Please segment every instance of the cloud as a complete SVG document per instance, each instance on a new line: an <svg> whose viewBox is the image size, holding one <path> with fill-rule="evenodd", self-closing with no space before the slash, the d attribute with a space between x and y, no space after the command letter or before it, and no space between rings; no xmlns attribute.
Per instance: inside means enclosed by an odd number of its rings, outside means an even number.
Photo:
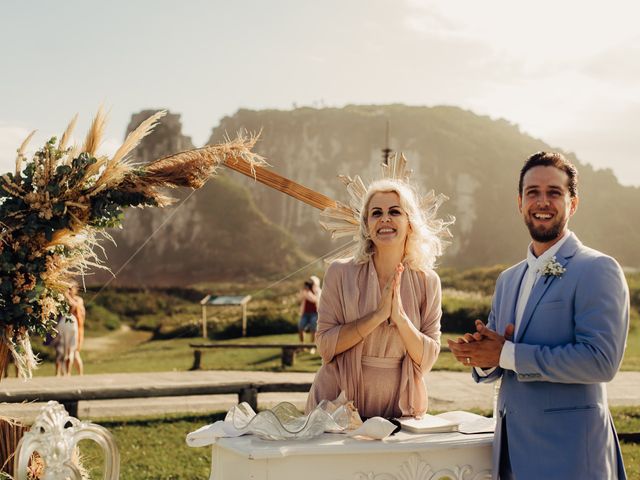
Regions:
<svg viewBox="0 0 640 480"><path fill-rule="evenodd" d="M589 115L598 117L603 125L612 125L608 130L596 125L576 123L567 125L564 130L552 136L553 140L561 141L563 147L575 151L579 159L589 163L598 168L613 168L618 179L623 185L640 185L640 171L638 167L640 159L640 138L637 134L637 127L640 123L640 102L623 105L603 104L597 109L590 111Z"/></svg>
<svg viewBox="0 0 640 480"><path fill-rule="evenodd" d="M436 44L440 55L438 63L450 68L435 68L443 74L433 89L441 99L455 85L450 102L493 117L500 117L516 123L526 132L554 146L575 152L580 159L598 168L612 168L622 183L640 185L640 169L637 162L640 141L634 129L640 122L640 37L637 32L637 19L640 15L640 4L627 0L616 2L605 9L599 4L590 2L540 0L534 4L501 0L438 2L434 0L408 0L405 12L405 26L417 43L431 49ZM449 67L458 64L458 73Z"/></svg>
<svg viewBox="0 0 640 480"><path fill-rule="evenodd" d="M613 84L616 84L624 88L633 88L636 92L639 87L638 80L640 77L640 35L630 41L620 44L597 53L583 62L581 69L587 74Z"/></svg>
<svg viewBox="0 0 640 480"><path fill-rule="evenodd" d="M406 16L406 26L418 33L459 38L484 44L505 58L517 59L531 70L544 69L551 65L557 68L568 67L582 59L590 57L596 52L600 52L627 42L637 36L637 19L640 14L640 5L630 0L621 0L604 8L597 2L541 0L525 3L508 0L459 0L455 2L441 2L434 0L409 0Z"/></svg>

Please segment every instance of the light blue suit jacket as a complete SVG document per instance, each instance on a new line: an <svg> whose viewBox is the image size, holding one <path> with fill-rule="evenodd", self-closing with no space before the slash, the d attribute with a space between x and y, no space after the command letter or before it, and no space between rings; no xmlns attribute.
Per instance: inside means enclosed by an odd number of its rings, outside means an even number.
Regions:
<svg viewBox="0 0 640 480"><path fill-rule="evenodd" d="M560 277L540 277L533 288L515 337L515 372L498 367L488 377L480 377L473 371L476 382L492 382L502 377L498 406L498 416L493 450L494 480L498 474L502 426L505 421L511 465L517 480L587 479L600 480L626 479L618 440L608 407L605 384L615 376L622 360L629 326L629 292L622 270L614 259L584 246L572 232L556 255L556 259L567 271ZM524 261L503 272L498 279L488 323L489 328L503 335L507 324L515 322L517 299L528 264Z"/></svg>

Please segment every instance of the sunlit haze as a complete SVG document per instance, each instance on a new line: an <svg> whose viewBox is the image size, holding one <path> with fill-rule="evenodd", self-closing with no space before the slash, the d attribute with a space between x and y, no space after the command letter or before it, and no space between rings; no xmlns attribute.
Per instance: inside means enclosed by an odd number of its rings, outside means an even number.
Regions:
<svg viewBox="0 0 640 480"><path fill-rule="evenodd" d="M438 2L425 0L289 1L187 1L150 0L97 2L76 0L53 2L3 2L0 8L0 40L2 75L0 102L0 171L11 170L16 149L31 129L39 129L34 146L47 136L60 133L74 113L80 113L79 132L83 132L101 102L111 111L104 151L111 151L121 142L131 114L146 108L167 108L182 115L183 130L198 146L204 143L221 118L243 108L340 107L349 104L455 105L518 124L522 130L559 148L576 153L579 159L598 168L611 168L623 185L640 185L640 166L635 162L640 146L640 57L639 8L634 1L599 2L557 1L516 2L503 0Z"/></svg>

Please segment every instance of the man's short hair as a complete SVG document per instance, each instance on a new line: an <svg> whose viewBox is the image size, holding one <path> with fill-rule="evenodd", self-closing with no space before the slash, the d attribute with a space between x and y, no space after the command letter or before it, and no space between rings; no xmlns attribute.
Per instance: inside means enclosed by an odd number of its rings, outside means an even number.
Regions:
<svg viewBox="0 0 640 480"><path fill-rule="evenodd" d="M563 171L568 175L568 187L571 198L578 196L578 172L575 166L565 158L562 154L555 152L547 152L541 151L530 156L526 161L520 172L518 192L521 196L523 192L523 178L527 171L538 166L551 166Z"/></svg>

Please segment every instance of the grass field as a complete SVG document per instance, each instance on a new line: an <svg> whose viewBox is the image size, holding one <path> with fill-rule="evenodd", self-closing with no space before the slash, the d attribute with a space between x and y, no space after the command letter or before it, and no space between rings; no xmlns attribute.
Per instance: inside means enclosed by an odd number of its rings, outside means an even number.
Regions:
<svg viewBox="0 0 640 480"><path fill-rule="evenodd" d="M101 373L134 372L184 371L189 369L193 362L193 353L188 343L200 342L198 338L177 338L166 340L150 340L151 333L143 331L131 330L126 328L94 339L88 338L83 354L85 365L85 372L91 374ZM203 362L203 368L212 370L224 369L281 371L280 349L219 349L206 351ZM632 371L640 370L640 329L633 329L630 334L621 370ZM295 366L286 368L289 371L315 372L321 364L320 356L301 351L296 357ZM267 343L298 342L297 334L281 334L222 341L229 343ZM450 353L442 352L439 357L433 370L443 370L464 371L468 369L456 361ZM54 364L50 361L45 361L35 373L36 376L54 374ZM442 344L446 346L446 339L457 337L452 333L445 333L442 337Z"/></svg>
<svg viewBox="0 0 640 480"><path fill-rule="evenodd" d="M192 366L193 354L188 344L202 340L193 336L199 309L191 302L166 295L158 296L137 292L120 294L110 293L93 308L94 318L88 317L87 339L83 353L86 373L185 371ZM184 440L187 433L221 417L210 416L173 416L156 418L123 420L104 419L95 421L107 427L116 437L121 451L121 478L129 480L207 479L210 471L210 448L188 448ZM250 350L226 350L207 350L203 360L203 369L262 370L281 371L280 349ZM292 295L285 294L291 287L280 285L275 292L261 292L252 303L254 317L267 320L273 319L291 322L295 301ZM460 292L455 281L449 286L446 308L450 317L442 322L456 320L487 308L487 292L473 293ZM622 366L623 370L640 370L640 319L634 309L627 348ZM618 432L640 432L640 407L612 408ZM629 479L640 480L640 444L622 444ZM282 333L221 341L232 343L252 342L265 343L298 342L296 333ZM314 372L320 367L320 356L301 351L296 358L296 365L286 370ZM443 352L434 366L435 370L467 371L450 354ZM102 463L94 446L85 445L82 449L86 466ZM35 375L53 375L55 366L47 359ZM220 310L219 315L228 323L237 317L237 312ZM446 339L457 337L456 333L443 333L442 344L446 346ZM228 285L223 293L237 293L236 286ZM99 469L93 471L93 478L100 478ZM174 338L161 339L166 331ZM463 281L476 282L475 277ZM44 353L52 351L43 346ZM211 287L221 290L219 285Z"/></svg>
<svg viewBox="0 0 640 480"><path fill-rule="evenodd" d="M201 480L209 478L211 455L210 447L191 448L186 445L185 438L188 433L202 426L223 418L221 413L207 416L173 416L131 420L127 421L104 419L95 421L106 427L116 438L121 454L121 478L131 480ZM619 432L640 432L640 408L612 408L615 423ZM640 480L640 445L622 443L622 449L629 480ZM85 466L101 465L102 457L94 445L80 443ZM99 478L101 467L91 469L92 478ZM488 416L489 412L475 411Z"/></svg>

